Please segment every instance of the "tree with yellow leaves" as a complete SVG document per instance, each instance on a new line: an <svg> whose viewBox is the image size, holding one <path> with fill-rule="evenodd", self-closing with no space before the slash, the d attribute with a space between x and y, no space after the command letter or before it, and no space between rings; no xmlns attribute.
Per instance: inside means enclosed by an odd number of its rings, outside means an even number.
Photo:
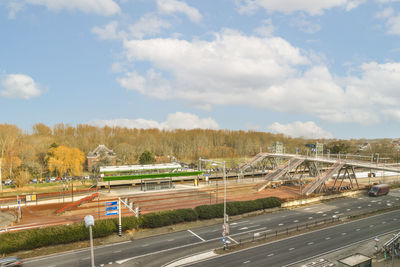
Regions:
<svg viewBox="0 0 400 267"><path fill-rule="evenodd" d="M83 165L85 161L85 155L82 151L77 148L70 148L66 146L57 146L50 148L46 159L48 164L49 171L53 172L56 171L60 175L69 174L73 176L76 175L80 175L82 171Z"/></svg>

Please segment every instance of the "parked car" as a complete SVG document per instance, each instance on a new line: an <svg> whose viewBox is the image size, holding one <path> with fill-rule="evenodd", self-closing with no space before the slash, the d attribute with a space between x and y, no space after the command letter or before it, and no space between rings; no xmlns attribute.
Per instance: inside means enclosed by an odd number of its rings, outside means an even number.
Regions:
<svg viewBox="0 0 400 267"><path fill-rule="evenodd" d="M50 180L50 182L56 182L56 177L51 177Z"/></svg>
<svg viewBox="0 0 400 267"><path fill-rule="evenodd" d="M84 176L84 179L90 179L90 177L91 176L88 175Z"/></svg>
<svg viewBox="0 0 400 267"><path fill-rule="evenodd" d="M32 181L32 183L36 183L34 184L38 183L38 179L36 178L35 177Z"/></svg>
<svg viewBox="0 0 400 267"><path fill-rule="evenodd" d="M13 183L14 182L10 179L6 179L4 182L4 185L12 185Z"/></svg>
<svg viewBox="0 0 400 267"><path fill-rule="evenodd" d="M387 195L389 192L390 188L388 184L378 184L380 185L375 185L368 191L369 196L374 196Z"/></svg>
<svg viewBox="0 0 400 267"><path fill-rule="evenodd" d="M0 260L0 265L1 267L5 266L9 267L14 266L21 266L22 264L21 258L13 256L15 257L9 257L1 259Z"/></svg>

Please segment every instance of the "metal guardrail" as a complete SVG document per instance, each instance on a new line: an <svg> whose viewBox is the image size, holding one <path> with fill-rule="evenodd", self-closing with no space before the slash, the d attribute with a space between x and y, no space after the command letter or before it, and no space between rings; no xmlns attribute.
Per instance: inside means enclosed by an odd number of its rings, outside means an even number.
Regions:
<svg viewBox="0 0 400 267"><path fill-rule="evenodd" d="M393 244L394 243L399 241L400 237L400 232L396 234L382 246L382 250L384 250L391 249Z"/></svg>
<svg viewBox="0 0 400 267"><path fill-rule="evenodd" d="M310 222L302 224L299 224L293 227L280 228L274 231L268 230L261 231L248 236L249 237L239 238L238 242L239 243L233 246L239 246L254 242L265 240L269 238L278 237L278 236L287 235L303 230L311 229L322 225L329 224L340 221L342 218L338 216L338 217L334 218L321 220L317 220Z"/></svg>

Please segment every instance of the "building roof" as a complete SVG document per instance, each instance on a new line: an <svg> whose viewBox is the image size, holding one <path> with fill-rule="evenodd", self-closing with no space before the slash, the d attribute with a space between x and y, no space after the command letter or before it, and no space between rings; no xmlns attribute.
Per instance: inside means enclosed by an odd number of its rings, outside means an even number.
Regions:
<svg viewBox="0 0 400 267"><path fill-rule="evenodd" d="M132 171L151 170L172 169L177 169L182 168L181 164L177 163L165 163L163 164L158 164L138 165L132 165L112 166L101 166L100 169L100 173L113 172L123 172Z"/></svg>
<svg viewBox="0 0 400 267"><path fill-rule="evenodd" d="M361 254L355 254L353 255L339 260L339 262L347 265L348 266L355 266L359 264L363 263L369 260L371 260L371 258Z"/></svg>
<svg viewBox="0 0 400 267"><path fill-rule="evenodd" d="M107 156L116 156L116 153L112 150L106 147L105 145L101 144L93 151L88 153L88 157L95 157L101 153L101 152L106 153Z"/></svg>

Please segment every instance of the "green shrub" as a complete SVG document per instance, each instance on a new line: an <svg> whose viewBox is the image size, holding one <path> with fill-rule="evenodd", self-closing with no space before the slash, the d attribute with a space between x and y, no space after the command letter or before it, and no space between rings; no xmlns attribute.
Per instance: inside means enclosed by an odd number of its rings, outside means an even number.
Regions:
<svg viewBox="0 0 400 267"><path fill-rule="evenodd" d="M230 216L238 215L249 212L281 206L281 202L278 198L274 197L269 198L259 199L255 200L247 201L230 202L226 203L226 213ZM223 218L223 203L218 204L210 205L202 205L195 208L199 219Z"/></svg>
<svg viewBox="0 0 400 267"><path fill-rule="evenodd" d="M0 234L0 252L1 254L47 246L70 243L89 239L89 231L82 222L69 225L54 226L41 229L34 229ZM223 218L223 203L219 204L198 206L194 209L183 209L158 212L145 214L139 218L132 216L122 218L122 231L135 228L153 228L170 225L183 222L195 221L199 219ZM273 197L260 199L251 201L231 202L226 203L227 213L230 216L242 214L247 212L281 206L281 202L279 198ZM118 218L112 218L114 219L96 220L93 229L93 237L104 237L112 234L118 231Z"/></svg>
<svg viewBox="0 0 400 267"><path fill-rule="evenodd" d="M174 210L158 212L150 213L143 215L141 219L141 227L146 228L154 228L159 227L166 226L187 221L195 221L198 217L196 212L192 209L180 209L178 210Z"/></svg>

